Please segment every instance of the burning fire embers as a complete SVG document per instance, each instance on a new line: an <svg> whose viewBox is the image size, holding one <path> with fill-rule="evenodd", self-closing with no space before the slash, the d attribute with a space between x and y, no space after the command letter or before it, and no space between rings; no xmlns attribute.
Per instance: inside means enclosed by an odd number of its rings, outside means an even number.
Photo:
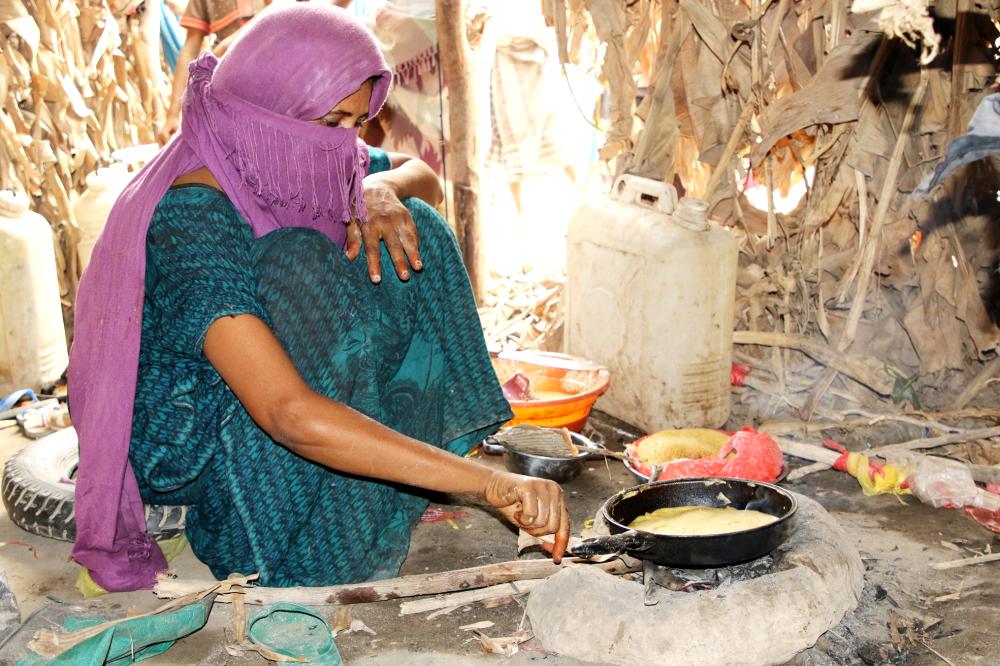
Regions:
<svg viewBox="0 0 1000 666"><path fill-rule="evenodd" d="M632 574L626 577L649 586L650 577L655 585L672 591L691 592L714 589L731 583L749 580L773 573L777 571L777 562L771 554L749 562L726 567L703 569L688 569L672 568L645 562L642 574Z"/></svg>

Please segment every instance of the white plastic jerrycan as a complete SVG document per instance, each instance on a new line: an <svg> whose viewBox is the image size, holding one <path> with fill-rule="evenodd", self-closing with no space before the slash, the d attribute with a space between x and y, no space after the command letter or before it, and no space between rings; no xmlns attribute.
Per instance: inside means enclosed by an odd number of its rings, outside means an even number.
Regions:
<svg viewBox="0 0 1000 666"><path fill-rule="evenodd" d="M568 235L566 351L609 367L612 385L596 407L650 432L677 427L720 427L729 417L733 321L738 247L730 232L707 218L707 205L702 200L678 199L673 186L628 174L617 180L610 196L601 196L582 205L571 221Z"/></svg>
<svg viewBox="0 0 1000 666"><path fill-rule="evenodd" d="M18 389L40 387L58 380L69 364L51 227L43 217L29 210L27 196L15 190L1 190L0 195L0 397Z"/></svg>
<svg viewBox="0 0 1000 666"><path fill-rule="evenodd" d="M124 163L114 163L107 167L95 170L85 178L85 190L72 204L73 214L78 226L80 234L78 246L81 273L89 262L95 245L106 224L111 208L134 174L129 173Z"/></svg>

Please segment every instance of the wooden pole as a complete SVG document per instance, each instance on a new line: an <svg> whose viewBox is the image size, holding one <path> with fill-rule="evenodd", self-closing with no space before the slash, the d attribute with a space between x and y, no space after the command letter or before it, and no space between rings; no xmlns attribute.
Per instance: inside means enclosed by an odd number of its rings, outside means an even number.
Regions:
<svg viewBox="0 0 1000 666"><path fill-rule="evenodd" d="M465 5L464 0L436 0L436 22L441 71L448 102L448 131L446 143L446 160L451 182L452 208L456 233L476 300L480 303L485 292L481 246L481 220L479 198L479 168L481 156L477 138L476 122L478 115L472 71L474 64L466 30Z"/></svg>
<svg viewBox="0 0 1000 666"><path fill-rule="evenodd" d="M871 357L840 352L835 351L821 342L808 336L776 332L734 331L734 345L757 345L798 350L815 359L826 366L846 375L863 384L883 396L890 396L893 390L893 377L901 373L897 370L891 375L892 367Z"/></svg>
<svg viewBox="0 0 1000 666"><path fill-rule="evenodd" d="M970 558L932 564L931 567L936 570L945 570L959 568L967 566L987 563L989 562L1000 561L1000 553L994 553Z"/></svg>
<svg viewBox="0 0 1000 666"><path fill-rule="evenodd" d="M547 559L517 560L437 573L412 575L377 581L321 587L296 587L286 588L246 587L243 592L245 604L264 605L283 601L310 606L358 604L483 588L512 582L546 578L570 566L592 566L610 574L619 574L636 570L634 560L617 558L603 563L584 562L574 558L566 558L560 566ZM159 598L171 599L208 589L219 582L207 580L184 580L161 576L153 590ZM232 601L225 594L220 593L217 602Z"/></svg>
<svg viewBox="0 0 1000 666"><path fill-rule="evenodd" d="M490 601L529 593L534 588L543 583L545 579L529 579L478 589L456 592L420 599L402 602L400 606L400 616L409 615L446 609L484 601Z"/></svg>

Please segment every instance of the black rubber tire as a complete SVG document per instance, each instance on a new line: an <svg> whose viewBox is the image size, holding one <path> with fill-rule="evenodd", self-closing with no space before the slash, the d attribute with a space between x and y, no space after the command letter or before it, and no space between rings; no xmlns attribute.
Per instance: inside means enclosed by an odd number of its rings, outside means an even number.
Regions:
<svg viewBox="0 0 1000 666"><path fill-rule="evenodd" d="M8 515L14 524L30 533L65 541L73 541L75 537L74 485L60 481L71 477L79 461L76 436L72 428L32 442L9 459L5 466L0 487L0 494ZM148 532L158 540L167 539L184 532L187 506L155 506L147 505L145 509Z"/></svg>

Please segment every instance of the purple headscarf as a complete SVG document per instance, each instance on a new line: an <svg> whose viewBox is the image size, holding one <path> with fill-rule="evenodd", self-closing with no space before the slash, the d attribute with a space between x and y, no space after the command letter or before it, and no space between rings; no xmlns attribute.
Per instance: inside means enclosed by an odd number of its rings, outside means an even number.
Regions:
<svg viewBox="0 0 1000 666"><path fill-rule="evenodd" d="M373 78L369 116L376 115L386 98L392 77L373 38L367 30L344 11L324 4L300 3L274 11L247 28L220 62L206 53L191 65L180 134L137 175L115 204L79 286L69 380L72 415L80 439L80 461L76 489L76 538L72 558L89 569L95 582L111 592L152 587L157 572L168 568L162 552L146 531L142 500L128 459L142 324L147 229L157 204L178 176L206 166L258 237L280 227L297 226L319 229L343 248L349 219L365 220L361 181L367 167L367 152L353 128L332 128L312 123Z"/></svg>

